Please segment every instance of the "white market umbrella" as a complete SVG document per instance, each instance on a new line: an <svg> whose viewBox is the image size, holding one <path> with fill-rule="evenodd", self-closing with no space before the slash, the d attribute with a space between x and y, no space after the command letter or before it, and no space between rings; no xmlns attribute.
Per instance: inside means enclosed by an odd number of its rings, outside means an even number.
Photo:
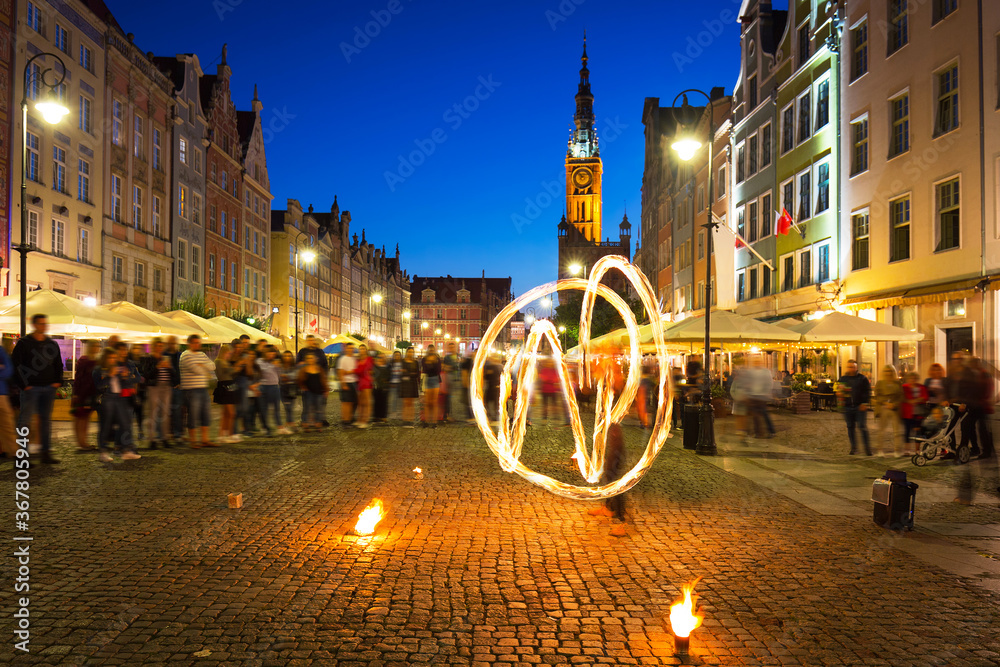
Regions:
<svg viewBox="0 0 1000 667"><path fill-rule="evenodd" d="M791 330L800 334L803 342L816 342L842 344L860 344L864 342L884 342L917 341L924 339L924 334L883 323L877 322L835 311L821 318L801 323Z"/></svg>
<svg viewBox="0 0 1000 667"><path fill-rule="evenodd" d="M269 344L280 345L285 344L282 340L256 328L228 317L224 316L215 316L207 320L233 332L235 334L230 338L237 338L242 335L249 335L251 339L254 343L261 339L265 339Z"/></svg>
<svg viewBox="0 0 1000 667"><path fill-rule="evenodd" d="M26 304L29 332L31 317L36 314L45 314L49 323L48 330L49 335L53 335L80 338L92 337L103 338L113 334L126 335L136 333L146 335L154 332L152 328L124 313L111 312L87 305L78 299L51 290L44 289L28 292ZM16 294L0 298L0 331L19 331L20 323L20 295Z"/></svg>
<svg viewBox="0 0 1000 667"><path fill-rule="evenodd" d="M184 325L191 329L191 333L198 334L204 342L213 343L229 343L235 337L232 330L221 326L209 320L183 310L176 310L164 313L164 316Z"/></svg>
<svg viewBox="0 0 1000 667"><path fill-rule="evenodd" d="M710 326L711 342L716 343L784 343L797 342L801 339L800 333L727 311L712 311ZM704 341L704 316L686 319L673 325L664 332L665 342L684 342L695 343ZM649 334L650 342L653 337Z"/></svg>
<svg viewBox="0 0 1000 667"><path fill-rule="evenodd" d="M147 309L127 301L119 301L96 307L100 310L105 310L112 313L124 315L143 323L152 332L144 334L151 337L156 336L186 336L194 332L191 328L153 311Z"/></svg>

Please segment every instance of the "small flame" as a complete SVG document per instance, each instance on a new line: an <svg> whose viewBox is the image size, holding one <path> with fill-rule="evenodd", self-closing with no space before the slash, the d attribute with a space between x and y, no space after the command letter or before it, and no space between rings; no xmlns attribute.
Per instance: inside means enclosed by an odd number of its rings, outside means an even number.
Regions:
<svg viewBox="0 0 1000 667"><path fill-rule="evenodd" d="M362 511L355 527L355 532L360 536L371 535L374 531L375 527L381 520L384 516L382 501L376 498L371 504Z"/></svg>
<svg viewBox="0 0 1000 667"><path fill-rule="evenodd" d="M692 631L701 625L703 618L703 614L696 614L692 594L696 582L682 586L683 600L672 605L670 609L670 622L673 633L678 637L688 637Z"/></svg>
<svg viewBox="0 0 1000 667"><path fill-rule="evenodd" d="M413 469L413 472L417 474L421 474L422 473L422 469L419 467L417 467Z"/></svg>

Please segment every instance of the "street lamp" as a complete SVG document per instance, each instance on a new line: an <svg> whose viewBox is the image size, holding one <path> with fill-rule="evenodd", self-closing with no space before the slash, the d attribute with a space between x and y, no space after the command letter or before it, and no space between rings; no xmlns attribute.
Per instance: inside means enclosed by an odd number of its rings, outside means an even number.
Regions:
<svg viewBox="0 0 1000 667"><path fill-rule="evenodd" d="M541 300L541 304L546 310L546 317L551 317L551 311L552 301L551 297L545 297Z"/></svg>
<svg viewBox="0 0 1000 667"><path fill-rule="evenodd" d="M571 275L576 276L580 275L583 267L578 263L573 263L568 266L568 270Z"/></svg>
<svg viewBox="0 0 1000 667"><path fill-rule="evenodd" d="M59 86L65 81L67 74L66 66L59 56L51 53L43 52L35 55L29 59L25 65L23 78L24 89L21 101L22 121L21 217L20 230L20 242L17 247L20 258L20 337L26 336L27 305L27 254L33 250L27 239L28 217L26 205L27 201L28 123L28 92L31 87L43 86L47 89L40 100L34 106L48 124L57 124L70 110L61 102L56 92ZM32 64L36 59L52 56L58 64L61 74L48 67L39 71L37 75L30 76ZM51 72L54 80L52 84L46 78Z"/></svg>
<svg viewBox="0 0 1000 667"><path fill-rule="evenodd" d="M299 318L300 314L299 303L299 276L300 256L303 263L310 264L316 259L316 252L310 249L301 250L297 243L295 246L295 283L294 287L295 299L295 351L297 356L299 349ZM304 235L301 231L299 235Z"/></svg>
<svg viewBox="0 0 1000 667"><path fill-rule="evenodd" d="M563 347L564 351L565 351L566 342L565 339L566 327L563 325L559 325L558 329Z"/></svg>
<svg viewBox="0 0 1000 667"><path fill-rule="evenodd" d="M368 317L368 338L371 338L372 330L372 303L377 304L381 303L382 299L382 295L379 293L372 293L369 298Z"/></svg>
<svg viewBox="0 0 1000 667"><path fill-rule="evenodd" d="M676 109L677 100L682 98L681 117L676 119L679 128L685 128L684 119L691 118L692 110L688 102L687 93L696 93L705 97L708 102L709 130L707 167L708 171L707 198L708 202L708 222L704 225L707 230L706 249L705 313L703 379L704 383L696 453L700 455L716 455L717 449L714 437L714 413L711 401L710 343L711 333L711 303L712 279L711 272L713 248L713 233L717 225L713 218L712 204L714 200L713 159L715 130L713 100L711 96L698 89L688 89L677 95L671 106ZM690 161L702 146L702 142L689 132L684 132L671 145L682 161Z"/></svg>

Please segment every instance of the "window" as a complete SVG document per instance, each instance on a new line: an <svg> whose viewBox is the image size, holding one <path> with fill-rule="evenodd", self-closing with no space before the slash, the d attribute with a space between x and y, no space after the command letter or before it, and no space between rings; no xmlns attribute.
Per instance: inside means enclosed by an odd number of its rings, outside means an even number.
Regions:
<svg viewBox="0 0 1000 667"><path fill-rule="evenodd" d="M54 43L57 48L64 53L69 54L69 45L68 32L64 27L57 23L56 22L54 32Z"/></svg>
<svg viewBox="0 0 1000 667"><path fill-rule="evenodd" d="M746 294L746 273L742 271L738 273L737 280L737 300L741 302L745 300Z"/></svg>
<svg viewBox="0 0 1000 667"><path fill-rule="evenodd" d="M79 61L80 65L88 71L93 73L92 58L92 50L86 46L81 44L80 49L80 56Z"/></svg>
<svg viewBox="0 0 1000 667"><path fill-rule="evenodd" d="M825 126L829 121L829 102L830 80L826 79L818 83L817 97L816 124L817 129Z"/></svg>
<svg viewBox="0 0 1000 667"><path fill-rule="evenodd" d="M782 111L782 153L789 151L795 146L794 111L794 106L790 105Z"/></svg>
<svg viewBox="0 0 1000 667"><path fill-rule="evenodd" d="M231 241L238 244L238 216L234 214L231 220ZM309 244L312 245L312 242Z"/></svg>
<svg viewBox="0 0 1000 667"><path fill-rule="evenodd" d="M113 219L118 222L122 222L122 178L116 175L111 175L111 189L112 201L111 210Z"/></svg>
<svg viewBox="0 0 1000 667"><path fill-rule="evenodd" d="M190 280L197 282L201 280L200 266L201 254L201 250L200 246L192 244L190 248Z"/></svg>
<svg viewBox="0 0 1000 667"><path fill-rule="evenodd" d="M202 199L200 195L196 193L192 193L192 221L196 224L201 224L202 214Z"/></svg>
<svg viewBox="0 0 1000 667"><path fill-rule="evenodd" d="M756 267L750 269L747 273L747 280L749 284L749 299L756 299L758 296L758 286L757 277L758 271Z"/></svg>
<svg viewBox="0 0 1000 667"><path fill-rule="evenodd" d="M238 272L238 268L235 260L231 262L231 283L232 291L238 294L238 284L237 280Z"/></svg>
<svg viewBox="0 0 1000 667"><path fill-rule="evenodd" d="M741 144L737 147L736 182L740 183L745 180L746 164L746 153L744 144Z"/></svg>
<svg viewBox="0 0 1000 667"><path fill-rule="evenodd" d="M792 215L795 209L794 204L794 180L791 179L782 184L782 206L785 211L789 211L789 215Z"/></svg>
<svg viewBox="0 0 1000 667"><path fill-rule="evenodd" d="M887 40L888 50L887 55L891 55L907 44L908 40L908 27L907 0L889 0L888 5L888 31Z"/></svg>
<svg viewBox="0 0 1000 667"><path fill-rule="evenodd" d="M890 201L890 262L906 260L910 258L910 200L907 196Z"/></svg>
<svg viewBox="0 0 1000 667"><path fill-rule="evenodd" d="M193 151L194 161L194 168L197 174L202 174L202 155L200 150L196 149Z"/></svg>
<svg viewBox="0 0 1000 667"><path fill-rule="evenodd" d="M39 137L29 132L27 135L27 146L28 150L27 161L27 178L32 181L39 182Z"/></svg>
<svg viewBox="0 0 1000 667"><path fill-rule="evenodd" d="M215 205L210 205L209 227L209 231L216 232L216 228L217 210Z"/></svg>
<svg viewBox="0 0 1000 667"><path fill-rule="evenodd" d="M772 139L771 134L772 127L770 123L763 125L761 130L760 151L761 151L760 160L760 167L763 169L771 164L771 143Z"/></svg>
<svg viewBox="0 0 1000 667"><path fill-rule="evenodd" d="M758 203L755 201L748 204L747 208L748 212L748 235L747 239L749 243L755 243L758 239Z"/></svg>
<svg viewBox="0 0 1000 667"><path fill-rule="evenodd" d="M817 252L817 282L822 283L829 281L830 271L830 248L829 244L823 244L818 247Z"/></svg>
<svg viewBox="0 0 1000 667"><path fill-rule="evenodd" d="M135 228L140 230L144 229L143 222L143 190L138 186L133 186L133 206L132 221Z"/></svg>
<svg viewBox="0 0 1000 667"><path fill-rule="evenodd" d="M909 150L909 99L908 93L900 96L890 101L892 124L890 142L890 152L889 157L892 158Z"/></svg>
<svg viewBox="0 0 1000 667"><path fill-rule="evenodd" d="M161 159L161 133L159 129L154 128L152 132L152 162L153 169L162 170Z"/></svg>
<svg viewBox="0 0 1000 667"><path fill-rule="evenodd" d="M851 30L852 46L851 75L851 82L857 79L868 72L868 27L867 20L864 20Z"/></svg>
<svg viewBox="0 0 1000 667"><path fill-rule="evenodd" d="M217 180L217 171L216 164L213 162L211 166L211 170L210 177L212 182L216 182Z"/></svg>
<svg viewBox="0 0 1000 667"><path fill-rule="evenodd" d="M25 84L28 98L34 100L38 98L39 94L39 89L41 78L41 71L38 64L32 64L27 71Z"/></svg>
<svg viewBox="0 0 1000 667"><path fill-rule="evenodd" d="M79 100L79 129L92 134L92 124L93 120L92 115L92 101L88 98L80 95Z"/></svg>
<svg viewBox="0 0 1000 667"><path fill-rule="evenodd" d="M37 32L41 33L41 16L40 12L35 4L31 2L27 2L27 11L26 22L27 26Z"/></svg>
<svg viewBox="0 0 1000 667"><path fill-rule="evenodd" d="M811 54L810 51L810 46L809 23L807 21L798 28L798 66L801 67L807 62Z"/></svg>
<svg viewBox="0 0 1000 667"><path fill-rule="evenodd" d="M811 175L809 170L799 175L799 205L798 220L803 221L811 217Z"/></svg>
<svg viewBox="0 0 1000 667"><path fill-rule="evenodd" d="M811 134L811 95L807 92L798 99L798 142L800 143L808 139Z"/></svg>
<svg viewBox="0 0 1000 667"><path fill-rule="evenodd" d="M758 169L758 165L759 151L758 152L759 140L757 134L753 134L748 140L749 166L749 174L752 175L756 173Z"/></svg>
<svg viewBox="0 0 1000 667"><path fill-rule="evenodd" d="M112 113L113 117L112 132L112 140L115 145L122 146L123 119L123 105L119 100L115 99L112 104Z"/></svg>
<svg viewBox="0 0 1000 667"><path fill-rule="evenodd" d="M868 117L866 116L851 123L852 148L851 163L851 176L867 171L869 164L869 157L868 150L869 142Z"/></svg>
<svg viewBox="0 0 1000 667"><path fill-rule="evenodd" d="M210 254L208 260L208 286L214 287L216 283L216 276L215 272L216 262L216 258L214 254Z"/></svg>
<svg viewBox="0 0 1000 667"><path fill-rule="evenodd" d="M178 215L182 218L188 218L188 204L187 206L188 194L187 187L183 185L178 185Z"/></svg>
<svg viewBox="0 0 1000 667"><path fill-rule="evenodd" d="M187 242L179 238L175 260L177 273L177 277L181 279L186 279L187 275Z"/></svg>
<svg viewBox="0 0 1000 667"><path fill-rule="evenodd" d="M187 148L187 141L185 137L180 137L179 142L179 158L181 163L186 164L188 163Z"/></svg>
<svg viewBox="0 0 1000 667"><path fill-rule="evenodd" d="M222 190L228 192L228 177L226 171L222 171L221 178L221 186Z"/></svg>
<svg viewBox="0 0 1000 667"><path fill-rule="evenodd" d="M220 289L225 290L227 289L228 274L227 271L227 261L225 257L220 258L220 262L219 285Z"/></svg>
<svg viewBox="0 0 1000 667"><path fill-rule="evenodd" d="M250 294L250 272L249 268L244 268L244 297L249 298Z"/></svg>
<svg viewBox="0 0 1000 667"><path fill-rule="evenodd" d="M134 264L134 275L135 285L141 287L146 287L145 278L145 264L141 262L136 261Z"/></svg>
<svg viewBox="0 0 1000 667"><path fill-rule="evenodd" d="M958 74L958 68L957 64L949 67L937 74L937 116L935 126L935 135L943 134L958 128L959 121Z"/></svg>
<svg viewBox="0 0 1000 667"><path fill-rule="evenodd" d="M769 296L771 293L771 270L765 265L760 265L761 283L761 290L760 292L761 296Z"/></svg>
<svg viewBox="0 0 1000 667"><path fill-rule="evenodd" d="M52 222L51 236L52 252L54 255L63 256L65 255L65 222L60 220L53 219Z"/></svg>
<svg viewBox="0 0 1000 667"><path fill-rule="evenodd" d="M53 146L53 189L63 193L67 192L66 187L66 150L57 146Z"/></svg>
<svg viewBox="0 0 1000 667"><path fill-rule="evenodd" d="M719 168L718 174L717 187L716 186L718 199L720 199L725 196L726 192L727 181L726 176L726 169L724 165L723 167Z"/></svg>
<svg viewBox="0 0 1000 667"><path fill-rule="evenodd" d="M228 238L228 219L227 212L223 210L220 213L220 235L224 238Z"/></svg>
<svg viewBox="0 0 1000 667"><path fill-rule="evenodd" d="M27 241L29 246L33 248L39 248L39 214L35 211L28 211L28 228Z"/></svg>
<svg viewBox="0 0 1000 667"><path fill-rule="evenodd" d="M77 261L81 263L89 263L89 250L90 230L82 228L79 231Z"/></svg>
<svg viewBox="0 0 1000 667"><path fill-rule="evenodd" d="M262 233L260 243L261 256L263 259L267 259L267 235Z"/></svg>
<svg viewBox="0 0 1000 667"><path fill-rule="evenodd" d="M741 208L737 210L737 225L736 230L740 237L746 238L745 210L742 206Z"/></svg>
<svg viewBox="0 0 1000 667"><path fill-rule="evenodd" d="M157 196L153 196L152 203L152 209L151 232L156 237L162 237L161 214L161 199Z"/></svg>
<svg viewBox="0 0 1000 667"><path fill-rule="evenodd" d="M757 76L753 75L748 79L747 88L748 112L754 110L758 105L758 95Z"/></svg>
<svg viewBox="0 0 1000 667"><path fill-rule="evenodd" d="M153 272L153 291L163 291L163 272L161 268L154 267Z"/></svg>
<svg viewBox="0 0 1000 667"><path fill-rule="evenodd" d="M958 4L958 0L934 0L932 16L932 24L935 24L948 16L952 13L957 10Z"/></svg>
<svg viewBox="0 0 1000 667"><path fill-rule="evenodd" d="M799 287L804 287L813 284L812 263L812 257L811 248L806 248L798 252L799 266Z"/></svg>
<svg viewBox="0 0 1000 667"><path fill-rule="evenodd" d="M936 196L938 227L938 243L935 251L949 250L960 246L960 204L959 179L956 178L936 185Z"/></svg>
<svg viewBox="0 0 1000 667"><path fill-rule="evenodd" d="M251 236L248 231L248 233L244 234L244 241L245 249L248 251L252 250L251 249Z"/></svg>
<svg viewBox="0 0 1000 667"><path fill-rule="evenodd" d="M956 300L948 300L946 303L946 317L950 318L963 317L966 315L966 304L965 299L958 299Z"/></svg>
<svg viewBox="0 0 1000 667"><path fill-rule="evenodd" d="M134 134L133 143L134 141L133 151L135 156L141 158L143 157L143 119L137 115L134 118Z"/></svg>
<svg viewBox="0 0 1000 667"><path fill-rule="evenodd" d="M828 210L830 203L830 167L828 161L818 165L817 172L817 195L815 211L817 215L822 212Z"/></svg>
<svg viewBox="0 0 1000 667"><path fill-rule="evenodd" d="M869 213L867 210L854 214L851 219L852 239L852 270L857 270L869 268Z"/></svg>
<svg viewBox="0 0 1000 667"><path fill-rule="evenodd" d="M772 217L771 194L767 193L761 199L761 204L760 208L761 212L761 229L760 238L762 239L772 235Z"/></svg>
<svg viewBox="0 0 1000 667"><path fill-rule="evenodd" d="M253 234L253 253L258 256L261 254L259 250L259 232L255 230ZM249 234L247 234L247 238L249 239Z"/></svg>
<svg viewBox="0 0 1000 667"><path fill-rule="evenodd" d="M113 256L112 261L112 280L119 282L125 282L124 267L124 258L117 256Z"/></svg>

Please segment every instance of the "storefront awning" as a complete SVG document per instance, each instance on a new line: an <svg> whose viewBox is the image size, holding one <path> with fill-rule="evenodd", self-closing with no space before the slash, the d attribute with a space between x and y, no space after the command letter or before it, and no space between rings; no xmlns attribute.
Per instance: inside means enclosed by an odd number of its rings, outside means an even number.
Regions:
<svg viewBox="0 0 1000 667"><path fill-rule="evenodd" d="M976 288L982 282L985 289L994 290L1000 289L1000 276L990 276L985 278L974 278L933 285L850 297L843 300L840 305L850 310L875 309L893 306L906 306L940 302L971 297L975 294Z"/></svg>

